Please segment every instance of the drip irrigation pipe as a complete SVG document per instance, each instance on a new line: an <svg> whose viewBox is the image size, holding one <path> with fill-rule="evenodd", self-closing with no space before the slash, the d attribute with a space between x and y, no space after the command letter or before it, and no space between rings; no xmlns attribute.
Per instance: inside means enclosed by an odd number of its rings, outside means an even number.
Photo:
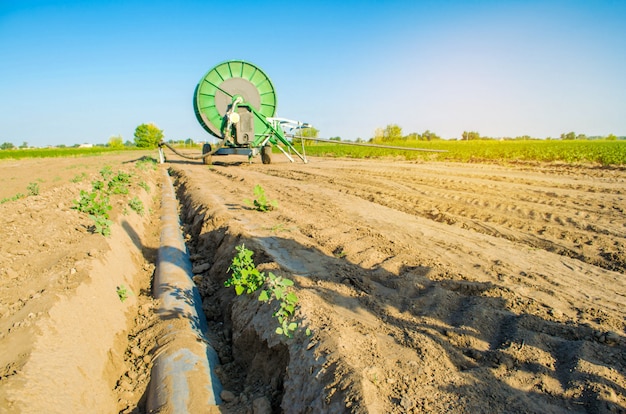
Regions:
<svg viewBox="0 0 626 414"><path fill-rule="evenodd" d="M147 398L147 410L152 413L188 413L209 412L222 402L219 396L222 389L220 382L214 371L219 362L218 357L208 340L208 326L201 305L201 298L192 278L191 264L180 228L178 213L178 205L171 179L166 169L164 169L164 182L162 188L162 202L161 231L156 270L153 285L153 295L161 301L157 313L161 319L168 322L165 332L157 340Z"/></svg>

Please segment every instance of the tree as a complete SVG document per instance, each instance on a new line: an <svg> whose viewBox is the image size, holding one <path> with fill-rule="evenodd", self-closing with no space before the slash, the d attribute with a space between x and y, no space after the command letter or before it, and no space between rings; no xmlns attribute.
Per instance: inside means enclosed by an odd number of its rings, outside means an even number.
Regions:
<svg viewBox="0 0 626 414"><path fill-rule="evenodd" d="M304 128L299 130L299 136L292 139L292 143L295 144L300 144L302 139L298 137L307 138L305 137L317 138L319 133L319 130L313 127L309 127L311 128ZM310 145L315 141L304 139L304 145Z"/></svg>
<svg viewBox="0 0 626 414"><path fill-rule="evenodd" d="M19 146L19 148L24 149L24 148L28 148L28 144L27 142L23 142L23 144Z"/></svg>
<svg viewBox="0 0 626 414"><path fill-rule="evenodd" d="M610 134L606 137L606 140L608 140L612 141L617 140L617 137L613 134L612 133Z"/></svg>
<svg viewBox="0 0 626 414"><path fill-rule="evenodd" d="M0 145L0 150L14 149L15 147L13 143L9 142L5 142Z"/></svg>
<svg viewBox="0 0 626 414"><path fill-rule="evenodd" d="M439 140L441 139L437 134L428 130L427 130L421 135L420 139L426 141Z"/></svg>
<svg viewBox="0 0 626 414"><path fill-rule="evenodd" d="M151 123L149 124L142 124L137 127L134 134L134 140L137 147L142 148L153 148L157 147L159 143L163 140L163 131L159 129L156 125Z"/></svg>
<svg viewBox="0 0 626 414"><path fill-rule="evenodd" d="M112 136L110 137L108 142L108 146L113 149L123 149L124 147L123 139L121 135L115 135L117 136Z"/></svg>
<svg viewBox="0 0 626 414"><path fill-rule="evenodd" d="M574 132L570 132L565 134L566 133L561 134L560 138L563 140L574 140L576 139L576 135Z"/></svg>
<svg viewBox="0 0 626 414"><path fill-rule="evenodd" d="M374 134L373 140L376 141L382 141L384 137L384 130L381 128L376 128Z"/></svg>
<svg viewBox="0 0 626 414"><path fill-rule="evenodd" d="M402 139L402 128L396 124L390 124L385 127L385 128L382 141L393 141Z"/></svg>
<svg viewBox="0 0 626 414"><path fill-rule="evenodd" d="M480 139L480 134L477 132L472 131L470 132L464 131L462 135L462 139L465 140L476 140Z"/></svg>

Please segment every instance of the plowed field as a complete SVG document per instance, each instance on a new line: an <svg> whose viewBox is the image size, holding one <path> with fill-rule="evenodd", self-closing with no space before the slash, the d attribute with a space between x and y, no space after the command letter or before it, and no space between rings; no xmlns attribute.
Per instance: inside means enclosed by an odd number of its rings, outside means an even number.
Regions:
<svg viewBox="0 0 626 414"><path fill-rule="evenodd" d="M216 371L224 386L222 412L488 413L625 413L626 407L626 169L554 164L477 164L312 158L308 164L290 163L277 154L270 166L235 156L215 157L211 167L168 154L168 165L181 203L181 219L211 332L211 342L221 359ZM77 169L61 159L0 162L1 197L10 197L41 175L41 194L0 204L0 348L1 352L0 412L144 412L145 391L158 326L147 281L153 269L158 228L157 205L152 215L117 214L110 238L88 232L90 220L69 207L103 164L132 168L138 156L100 157ZM224 288L228 266L242 243L253 252L258 269L292 279L299 300L296 318L300 326L292 339L276 334L275 303L260 303L254 295L236 296L232 288ZM277 207L261 213L250 206L257 184ZM155 190L159 174L135 171ZM135 187L149 210L159 192L144 193ZM122 303L115 291L123 283L134 293ZM85 173L83 182L69 182L70 177Z"/></svg>
<svg viewBox="0 0 626 414"><path fill-rule="evenodd" d="M204 308L216 331L224 385L237 397L225 406L239 409L260 396L270 401L275 410L287 412L535 412L624 412L626 408L626 217L626 170L547 164L508 165L314 159L308 164L291 164L278 159L272 165L250 164L231 156L208 166L175 160L170 167L176 179L193 260L204 269L196 278L204 297ZM254 252L258 267L293 279L300 302L299 314L302 330L288 341L273 332L272 308L222 287L235 246L243 243ZM258 212L248 205L257 184L278 207L268 212ZM309 327L313 335L305 337L303 327Z"/></svg>

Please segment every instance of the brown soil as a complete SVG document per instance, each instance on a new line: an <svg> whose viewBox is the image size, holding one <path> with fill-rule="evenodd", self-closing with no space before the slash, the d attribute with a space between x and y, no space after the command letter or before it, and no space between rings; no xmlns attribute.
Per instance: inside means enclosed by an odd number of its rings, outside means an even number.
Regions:
<svg viewBox="0 0 626 414"><path fill-rule="evenodd" d="M624 412L626 408L626 278L626 220L624 216L626 171L569 165L501 165L314 159L307 165L284 162L277 156L274 165L250 164L231 156L210 167L194 163L174 162L170 168L176 179L191 250L197 266L211 266L196 277L204 297L204 308L216 334L224 386L235 398L224 406L240 412L260 398L269 401L276 412L469 412ZM228 265L240 243L253 250L259 268L294 279L300 303L298 315L302 327L293 340L274 334L273 307L223 287ZM254 199L253 187L260 184L270 200L277 200L277 209L264 213L254 210L243 200ZM303 333L306 326L313 332L309 338Z"/></svg>
<svg viewBox="0 0 626 414"><path fill-rule="evenodd" d="M276 155L272 165L237 157L214 158L216 165L208 166L167 155L182 206L181 215L204 307L221 364L216 370L225 388L222 412L351 412L393 413L434 412L610 413L626 411L626 220L624 216L626 170L547 164L496 165L313 158L309 164L292 164ZM117 214L110 239L87 232L91 220L70 208L80 189L89 189L91 177L75 184L68 180L83 172L93 178L104 164L135 170L136 154L79 159L0 161L0 198L11 197L41 176L41 195L0 204L0 367L0 412L142 412L153 346L159 331L148 289L158 237L158 215ZM300 302L296 317L301 326L292 339L275 334L274 306L222 287L237 245L243 243L254 252L258 268L293 279ZM253 189L258 183L278 206L265 214L253 209L244 200L254 198ZM141 197L154 204L159 173L138 171L154 191ZM115 288L124 283L134 294L121 303Z"/></svg>
<svg viewBox="0 0 626 414"><path fill-rule="evenodd" d="M158 330L159 322L151 310L155 305L149 291L158 241L158 214L150 214L150 209L158 206L160 188L155 169L137 169L137 161L150 153L133 152L116 155L74 158L9 160L0 162L0 198L13 198L17 193L28 194L28 183L38 183L40 193L0 204L0 377L0 413L126 412L142 405L149 376L150 353ZM110 238L91 233L93 222L87 215L72 208L82 190L91 191L91 181L101 178L99 171L109 165L114 172L125 171L134 175L129 195L111 196L113 226ZM145 212L142 217L127 206L128 200L135 195L143 202ZM122 302L118 294L118 287L128 291L128 298ZM147 184L151 192L137 185L142 181Z"/></svg>

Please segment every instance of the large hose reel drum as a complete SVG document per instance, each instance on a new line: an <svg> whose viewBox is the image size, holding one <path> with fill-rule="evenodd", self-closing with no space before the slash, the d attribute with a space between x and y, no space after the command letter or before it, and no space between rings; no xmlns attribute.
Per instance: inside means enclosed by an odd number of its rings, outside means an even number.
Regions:
<svg viewBox="0 0 626 414"><path fill-rule="evenodd" d="M298 152L287 138L287 130L293 136L293 131L311 127L310 125L275 117L277 105L277 99L273 84L267 75L257 66L241 60L231 60L217 65L204 75L196 87L193 102L196 117L202 128L222 141L213 148L208 142L203 147L203 163L210 164L211 155L245 154L250 158L260 154L264 164L271 163L272 148L277 148L293 163L292 152L306 162L304 156Z"/></svg>
<svg viewBox="0 0 626 414"><path fill-rule="evenodd" d="M207 132L220 139L225 139L225 128L226 116L233 103L233 98L240 95L244 102L251 106L265 118L275 117L277 101L273 84L267 75L258 67L250 63L240 60L234 60L221 63L210 70L203 76L196 88L194 96L194 109L198 121ZM238 107L238 118L235 124L236 131L234 137L236 145L243 145L254 140L255 130L257 135L266 132L266 124L256 117L245 107Z"/></svg>

